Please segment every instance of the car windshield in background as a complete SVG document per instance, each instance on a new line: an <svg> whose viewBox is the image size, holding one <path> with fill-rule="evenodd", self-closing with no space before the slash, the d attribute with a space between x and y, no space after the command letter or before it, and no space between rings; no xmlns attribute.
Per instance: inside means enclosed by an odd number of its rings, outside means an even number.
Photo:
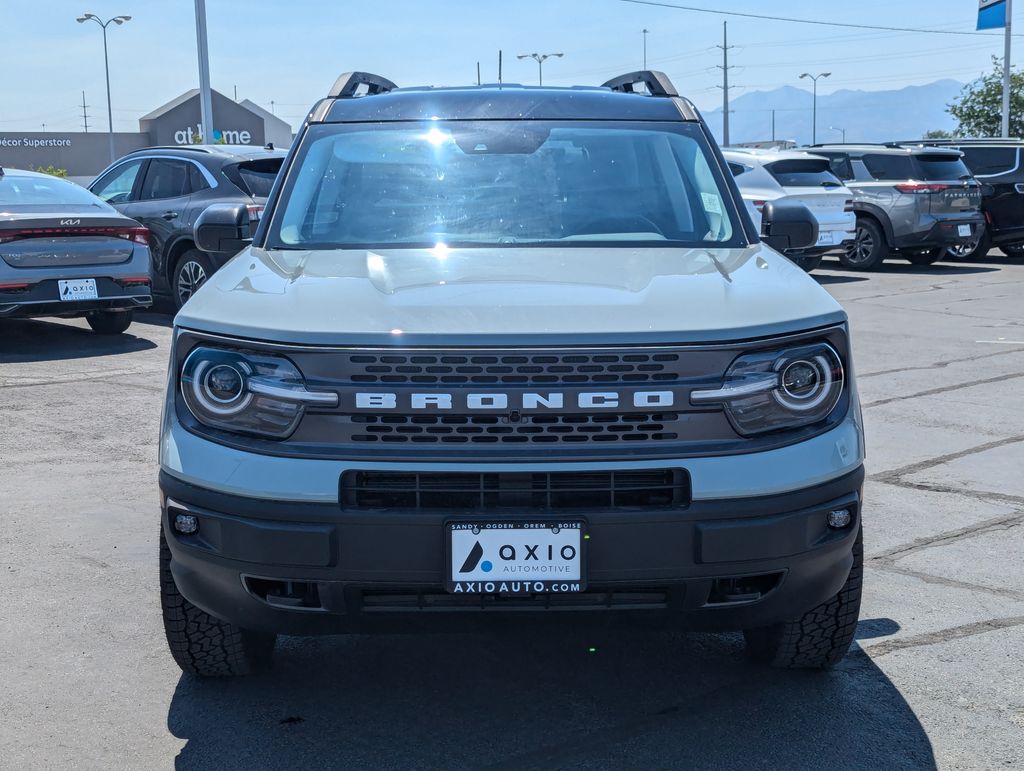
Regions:
<svg viewBox="0 0 1024 771"><path fill-rule="evenodd" d="M838 187L843 183L831 172L829 160L809 159L790 159L777 161L764 166L776 181L784 187Z"/></svg>
<svg viewBox="0 0 1024 771"><path fill-rule="evenodd" d="M72 183L55 177L12 174L0 175L0 212L34 212L49 211L70 207L83 208L94 208L100 211L113 210L87 190Z"/></svg>
<svg viewBox="0 0 1024 771"><path fill-rule="evenodd" d="M274 182L283 162L283 158L266 158L257 160L240 163L234 169L235 173L229 175L235 183L246 193L253 197L260 198L268 197Z"/></svg>
<svg viewBox="0 0 1024 771"><path fill-rule="evenodd" d="M689 125L617 124L613 127L587 122L509 121L442 121L419 124L311 126L283 195L285 205L271 225L268 247L367 248L432 246L436 244L484 246L568 244L740 245L723 183L698 127Z"/></svg>
<svg viewBox="0 0 1024 771"><path fill-rule="evenodd" d="M929 181L952 181L971 176L971 172L960 157L943 154L925 154L914 157L921 171L920 178Z"/></svg>

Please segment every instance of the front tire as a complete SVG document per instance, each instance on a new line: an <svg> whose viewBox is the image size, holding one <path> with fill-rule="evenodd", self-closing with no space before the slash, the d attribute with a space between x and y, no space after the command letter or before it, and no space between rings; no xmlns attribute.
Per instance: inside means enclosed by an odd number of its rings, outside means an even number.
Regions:
<svg viewBox="0 0 1024 771"><path fill-rule="evenodd" d="M96 311L86 314L86 320L93 331L99 334L111 335L124 333L132 323L133 317L133 311L129 310L121 311Z"/></svg>
<svg viewBox="0 0 1024 771"><path fill-rule="evenodd" d="M173 299L177 309L181 308L202 285L207 281L214 271L214 266L207 255L196 249L190 249L182 254L175 266L172 281Z"/></svg>
<svg viewBox="0 0 1024 771"><path fill-rule="evenodd" d="M865 217L857 218L855 238L848 243L840 254L839 258L842 265L849 270L872 270L879 266L890 251L881 227L877 221Z"/></svg>
<svg viewBox="0 0 1024 771"><path fill-rule="evenodd" d="M163 621L166 637L172 656L183 672L209 677L242 676L264 669L271 664L276 635L244 630L228 622L215 618L191 603L180 594L170 569L171 555L161 526L159 546L160 550L160 586Z"/></svg>
<svg viewBox="0 0 1024 771"><path fill-rule="evenodd" d="M799 669L823 669L833 666L845 656L855 636L862 594L863 560L862 534L859 530L853 549L853 565L844 585L835 596L799 617L773 626L744 630L748 655L755 661L778 668Z"/></svg>
<svg viewBox="0 0 1024 771"><path fill-rule="evenodd" d="M903 256L912 264L916 266L930 266L947 256L947 248L938 247L931 249L912 252L905 252Z"/></svg>

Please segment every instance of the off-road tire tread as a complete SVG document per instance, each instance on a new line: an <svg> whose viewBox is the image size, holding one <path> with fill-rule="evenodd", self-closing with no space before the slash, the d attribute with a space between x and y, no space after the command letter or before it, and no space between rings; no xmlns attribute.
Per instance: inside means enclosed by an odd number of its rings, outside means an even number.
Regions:
<svg viewBox="0 0 1024 771"><path fill-rule="evenodd" d="M862 535L859 531L853 549L853 565L845 584L835 596L796 619L769 628L744 631L751 658L775 667L788 669L827 668L836 664L845 656L855 636L860 610L863 576L863 552Z"/></svg>
<svg viewBox="0 0 1024 771"><path fill-rule="evenodd" d="M162 614L167 641L173 658L184 672L209 677L237 676L250 674L269 665L274 645L274 636L248 631L214 617L192 604L179 593L170 570L170 551L161 527L160 538L160 575Z"/></svg>

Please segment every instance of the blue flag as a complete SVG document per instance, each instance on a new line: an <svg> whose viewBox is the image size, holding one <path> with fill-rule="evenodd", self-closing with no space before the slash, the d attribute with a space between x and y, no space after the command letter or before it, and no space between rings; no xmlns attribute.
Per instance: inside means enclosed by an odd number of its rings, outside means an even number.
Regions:
<svg viewBox="0 0 1024 771"><path fill-rule="evenodd" d="M976 30L997 29L1006 27L1006 14L1007 4L1006 0L980 0L979 5L979 12Z"/></svg>

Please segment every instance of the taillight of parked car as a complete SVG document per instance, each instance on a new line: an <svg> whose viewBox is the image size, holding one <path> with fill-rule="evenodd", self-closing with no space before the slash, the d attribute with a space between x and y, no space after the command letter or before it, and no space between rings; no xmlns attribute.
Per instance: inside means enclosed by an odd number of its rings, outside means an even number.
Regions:
<svg viewBox="0 0 1024 771"><path fill-rule="evenodd" d="M895 185L895 189L901 193L912 194L930 194L945 191L950 189L954 186L948 184L934 183L915 183L903 183Z"/></svg>
<svg viewBox="0 0 1024 771"><path fill-rule="evenodd" d="M114 226L75 226L71 227L47 227L23 228L0 231L0 244L20 240L35 238L40 238L96 236L122 238L143 245L148 245L149 229L139 226L132 227Z"/></svg>
<svg viewBox="0 0 1024 771"><path fill-rule="evenodd" d="M763 213L763 209L767 202L766 200L755 200L751 202L755 208L759 213Z"/></svg>
<svg viewBox="0 0 1024 771"><path fill-rule="evenodd" d="M249 204L247 207L251 226L255 226L261 218L265 208L263 205L253 204Z"/></svg>

